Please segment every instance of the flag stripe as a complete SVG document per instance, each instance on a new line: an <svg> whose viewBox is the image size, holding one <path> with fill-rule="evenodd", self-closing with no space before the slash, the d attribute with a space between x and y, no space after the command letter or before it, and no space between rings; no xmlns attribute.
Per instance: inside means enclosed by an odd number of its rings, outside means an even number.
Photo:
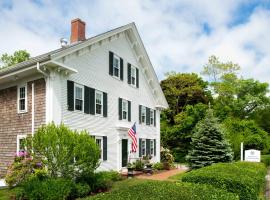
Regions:
<svg viewBox="0 0 270 200"><path fill-rule="evenodd" d="M136 126L134 122L134 125L129 129L128 134L131 138L132 139L132 143L131 148L132 152L136 152L137 150L137 143L136 130Z"/></svg>

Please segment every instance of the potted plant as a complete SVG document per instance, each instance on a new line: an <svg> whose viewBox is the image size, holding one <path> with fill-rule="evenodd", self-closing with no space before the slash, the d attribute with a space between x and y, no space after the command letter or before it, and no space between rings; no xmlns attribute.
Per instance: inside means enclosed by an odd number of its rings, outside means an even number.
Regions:
<svg viewBox="0 0 270 200"><path fill-rule="evenodd" d="M152 165L150 162L151 157L152 159L151 155L148 155L143 157L145 167L144 172L148 174L153 174Z"/></svg>
<svg viewBox="0 0 270 200"><path fill-rule="evenodd" d="M128 172L127 176L128 178L132 178L134 175L134 165L132 163L128 163L127 166Z"/></svg>

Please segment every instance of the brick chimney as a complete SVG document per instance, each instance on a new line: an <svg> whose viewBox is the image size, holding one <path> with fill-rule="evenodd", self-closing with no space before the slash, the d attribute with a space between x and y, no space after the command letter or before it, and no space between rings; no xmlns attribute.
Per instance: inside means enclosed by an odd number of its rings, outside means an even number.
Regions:
<svg viewBox="0 0 270 200"><path fill-rule="evenodd" d="M71 33L70 42L71 44L74 43L81 41L84 41L86 39L85 36L85 21L84 23L81 19L77 18L78 19L73 19L71 22Z"/></svg>

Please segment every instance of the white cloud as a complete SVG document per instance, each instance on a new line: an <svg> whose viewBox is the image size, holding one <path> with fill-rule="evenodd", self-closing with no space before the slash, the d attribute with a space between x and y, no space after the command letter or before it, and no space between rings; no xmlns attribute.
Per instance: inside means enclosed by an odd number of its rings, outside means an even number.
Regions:
<svg viewBox="0 0 270 200"><path fill-rule="evenodd" d="M91 36L128 23L134 21L138 28L158 76L162 79L165 72L173 70L181 72L200 72L208 57L213 54L218 56L225 61L229 60L238 63L242 66L242 74L247 77L252 77L264 81L269 81L270 71L269 62L270 52L270 11L260 7L254 10L250 17L240 25L229 26L234 20L243 2L247 3L253 1L235 0L218 1L206 0L174 0L170 1L162 0L157 1L147 0L128 1L124 0L113 1L107 0L98 1L74 0L67 3L50 0L45 1L41 6L36 4L29 0L25 0L23 4L19 1L14 1L12 10L0 9L0 53L13 51L19 49L28 49L33 56L57 48L59 44L59 38L63 36L69 39L70 23L71 18L81 17L87 24L87 34ZM207 35L203 30L203 24L207 24L211 28L211 32Z"/></svg>

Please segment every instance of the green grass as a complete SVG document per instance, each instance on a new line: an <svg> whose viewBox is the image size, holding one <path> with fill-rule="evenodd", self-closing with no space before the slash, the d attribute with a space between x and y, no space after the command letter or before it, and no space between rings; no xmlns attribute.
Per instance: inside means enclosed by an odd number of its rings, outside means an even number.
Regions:
<svg viewBox="0 0 270 200"><path fill-rule="evenodd" d="M169 177L168 179L170 180L181 181L181 180L183 176L186 172L180 172L180 173Z"/></svg>
<svg viewBox="0 0 270 200"><path fill-rule="evenodd" d="M13 196L14 198L15 193L15 189L11 190L7 188L3 189L0 189L0 200L10 200Z"/></svg>

